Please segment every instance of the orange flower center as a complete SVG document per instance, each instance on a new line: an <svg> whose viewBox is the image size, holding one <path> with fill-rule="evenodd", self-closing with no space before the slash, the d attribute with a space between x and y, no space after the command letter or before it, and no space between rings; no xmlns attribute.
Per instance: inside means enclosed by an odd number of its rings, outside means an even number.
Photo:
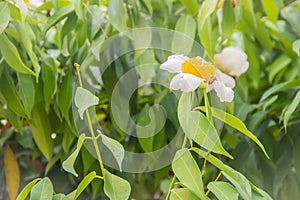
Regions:
<svg viewBox="0 0 300 200"><path fill-rule="evenodd" d="M29 0L24 0L25 3L28 4L30 3Z"/></svg>
<svg viewBox="0 0 300 200"><path fill-rule="evenodd" d="M216 70L213 64L209 62L205 62L202 60L197 58L193 58L184 62L183 61L181 68L183 73L187 73L192 74L200 78L204 79L208 81L209 79L215 75L216 71Z"/></svg>

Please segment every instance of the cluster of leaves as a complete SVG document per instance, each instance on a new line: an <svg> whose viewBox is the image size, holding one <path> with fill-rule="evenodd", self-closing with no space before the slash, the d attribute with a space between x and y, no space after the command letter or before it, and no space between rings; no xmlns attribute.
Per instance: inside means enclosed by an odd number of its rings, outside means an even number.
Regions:
<svg viewBox="0 0 300 200"><path fill-rule="evenodd" d="M20 200L30 193L32 199L43 194L46 199L76 198L80 197L105 198L104 193L112 199L126 198L127 192L123 197L111 196L118 184L114 177L129 180L131 187L131 198L147 199L157 196L161 198L167 195L171 181L170 174L172 170L183 187L173 189L170 194L170 199L208 199L204 191L211 191L218 199L236 199L240 196L245 199L265 199L270 197L255 185L265 190L275 199L300 199L300 161L295 152L300 151L300 141L297 131L300 127L299 101L300 49L300 5L299 1L269 0L254 1L248 0L207 0L203 1L193 0L170 1L152 0L117 0L103 1L57 0L47 1L37 8L20 0L8 1L0 2L0 118L8 121L1 125L0 140L0 152L4 152L4 164L8 194L12 200L16 197L20 180L34 180L28 184L24 181L20 183L23 189L19 196ZM219 142L222 149L206 149L229 156L228 150L235 160L209 154L195 147L188 149L184 148L176 153L172 165L151 173L135 174L105 171L105 177L97 176L102 174L98 162L80 142L71 108L76 86L76 76L74 63L82 63L81 69L90 74L89 66L99 61L99 56L103 42L110 36L130 29L150 26L173 29L199 41L205 49L209 59L224 46L239 46L245 48L250 65L249 71L237 80L234 103L227 105L228 112L224 121L227 124ZM146 139L130 137L120 130L112 117L109 101L116 83L123 74L132 69L132 62L137 66L143 63L161 63L170 55L158 56L156 51L148 51L137 51L114 62L103 72L97 94L100 101L97 110L97 119L108 136L121 143L125 149L136 152L151 152L165 146L174 136L180 124L184 126L184 114L177 116L176 99L167 89L156 85L144 86L134 93L130 103L131 116L142 126L150 123L149 113L159 114L152 104L159 103L163 105L168 115L167 123L157 135ZM150 78L157 79L164 78L158 68L152 71L142 71L135 69L144 83ZM174 41L173 52L188 53L193 46L188 41ZM253 140L263 149L261 143L265 145L269 160L265 155L249 138ZM223 173L222 181L213 181L219 170ZM212 116L218 118L218 110L211 108ZM182 97L181 106L190 103ZM40 175L51 177L42 179L33 179ZM68 198L62 194L53 195L54 191L58 193L69 193ZM77 177L62 171L62 167L73 174ZM4 170L0 176L0 182L4 179ZM208 111L203 107L199 107L203 112ZM191 125L186 128L196 130ZM202 170L198 169L201 165L205 166ZM246 138L238 132L245 133ZM240 120L245 122L247 129ZM21 173L17 172L20 165ZM212 194L207 195L214 198Z"/></svg>

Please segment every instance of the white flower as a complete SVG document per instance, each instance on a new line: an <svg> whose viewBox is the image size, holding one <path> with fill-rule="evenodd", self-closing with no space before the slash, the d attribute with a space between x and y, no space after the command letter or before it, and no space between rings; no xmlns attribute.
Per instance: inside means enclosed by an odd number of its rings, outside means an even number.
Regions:
<svg viewBox="0 0 300 200"><path fill-rule="evenodd" d="M41 6L44 2L44 0L24 0L24 2L33 6L37 7Z"/></svg>
<svg viewBox="0 0 300 200"><path fill-rule="evenodd" d="M221 68L224 72L232 76L239 76L247 71L249 64L247 60L247 56L241 48L237 47L226 47L228 48L224 48L220 54L216 54L214 57L215 64Z"/></svg>
<svg viewBox="0 0 300 200"><path fill-rule="evenodd" d="M233 78L217 70L213 64L204 60L200 57L192 58L187 57L183 55L173 55L167 58L169 59L161 65L160 68L167 71L171 73L177 73L171 81L170 86L171 90L180 90L184 92L190 92L196 90L200 86L207 86L207 92L215 90L218 96L222 102L229 102L233 100L234 94L231 88L235 87L235 83Z"/></svg>

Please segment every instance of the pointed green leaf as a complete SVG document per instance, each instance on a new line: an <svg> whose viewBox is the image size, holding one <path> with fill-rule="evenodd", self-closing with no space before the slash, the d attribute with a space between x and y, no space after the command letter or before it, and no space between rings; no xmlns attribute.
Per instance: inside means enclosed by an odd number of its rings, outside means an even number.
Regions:
<svg viewBox="0 0 300 200"><path fill-rule="evenodd" d="M0 85L6 86L4 87L0 87L0 94L2 94L6 102L5 103L10 107L13 112L20 116L25 117L25 110L21 102L20 96L14 84L14 81L11 75L9 74L8 69L3 69L3 72L1 77L0 78Z"/></svg>
<svg viewBox="0 0 300 200"><path fill-rule="evenodd" d="M297 108L300 102L300 91L298 91L292 102L292 103L287 106L287 109L284 110L284 126L286 129L289 120L291 116L295 111Z"/></svg>
<svg viewBox="0 0 300 200"><path fill-rule="evenodd" d="M224 2L223 10L222 15L223 13L221 25L222 29L222 39L224 40L230 37L230 36L233 31L236 24L234 8L229 0Z"/></svg>
<svg viewBox="0 0 300 200"><path fill-rule="evenodd" d="M197 197L192 191L187 188L175 188L177 189L172 189L170 197L170 200L199 200L201 199Z"/></svg>
<svg viewBox="0 0 300 200"><path fill-rule="evenodd" d="M44 178L35 185L34 186L31 191L30 196L30 200L35 200L39 199L40 200L51 200L53 196L53 187L52 183L48 177L47 177L45 178Z"/></svg>
<svg viewBox="0 0 300 200"><path fill-rule="evenodd" d="M126 31L127 29L126 20L126 16L125 9L123 4L123 0L110 0L108 6L108 14L110 22L114 27L114 28L120 32Z"/></svg>
<svg viewBox="0 0 300 200"><path fill-rule="evenodd" d="M195 152L208 161L213 165L222 171L226 178L232 182L232 183L242 196L242 197L246 199L250 197L251 197L251 188L257 192L267 200L271 200L271 199L268 194L248 181L243 175L230 167L226 165L220 160L211 154L209 154L206 152L200 149L193 147L189 150L191 150ZM249 187L250 184L250 189Z"/></svg>
<svg viewBox="0 0 300 200"><path fill-rule="evenodd" d="M50 17L49 17L47 22L42 33L42 37L44 37L47 31L53 26L57 23L59 22L69 14L74 11L74 5L72 4L63 7L59 9Z"/></svg>
<svg viewBox="0 0 300 200"><path fill-rule="evenodd" d="M243 199L247 199L247 200L252 198L252 194L251 187L250 183L245 176L238 172L228 166L226 167L233 173L234 173L236 178L232 178L231 176L226 174L226 172L224 172L224 176L233 184Z"/></svg>
<svg viewBox="0 0 300 200"><path fill-rule="evenodd" d="M122 145L117 141L102 134L100 130L97 130L100 135L101 133L101 138L104 145L110 150L117 162L119 167L120 171L122 171L122 162L124 158L125 152L125 151Z"/></svg>
<svg viewBox="0 0 300 200"><path fill-rule="evenodd" d="M238 200L239 193L238 192L232 185L226 182L210 182L208 185L208 189L220 200Z"/></svg>
<svg viewBox="0 0 300 200"><path fill-rule="evenodd" d="M104 183L104 193L112 200L127 200L129 197L131 190L130 184L124 179L119 177L115 175L110 173L109 171L105 170Z"/></svg>
<svg viewBox="0 0 300 200"><path fill-rule="evenodd" d="M293 49L299 57L300 55L300 39L299 39L293 42Z"/></svg>
<svg viewBox="0 0 300 200"><path fill-rule="evenodd" d="M178 118L181 126L183 130L188 137L193 140L198 144L210 151L224 155L232 159L232 156L224 149L222 145L217 131L213 124L200 112L196 111L191 111L191 107L190 94L188 93L182 93L181 97L178 104Z"/></svg>
<svg viewBox="0 0 300 200"><path fill-rule="evenodd" d="M270 0L262 0L262 4L263 8L269 19L275 23L276 23L276 22L278 18L278 12L279 14L278 8L276 4L276 1Z"/></svg>
<svg viewBox="0 0 300 200"><path fill-rule="evenodd" d="M198 10L198 1L196 0L181 0L182 4L186 7L187 11L192 15L193 15L197 14Z"/></svg>
<svg viewBox="0 0 300 200"><path fill-rule="evenodd" d="M78 109L79 114L81 119L83 119L83 114L85 111L87 109L92 106L97 105L99 101L99 98L94 95L89 91L81 87L78 87L75 94L75 104Z"/></svg>
<svg viewBox="0 0 300 200"><path fill-rule="evenodd" d="M68 71L65 77L62 78L62 81L60 85L59 85L58 104L62 113L63 116L66 120L69 125L70 123L70 119L69 112L73 99L73 92L75 84L74 76L73 75L71 71Z"/></svg>
<svg viewBox="0 0 300 200"><path fill-rule="evenodd" d="M2 33L6 28L7 27L9 22L11 18L10 17L10 12L8 4L5 2L0 2L0 17L1 15L0 22L0 34L2 34Z"/></svg>
<svg viewBox="0 0 300 200"><path fill-rule="evenodd" d="M203 187L202 176L201 172L196 162L193 158L190 152L185 148L182 149L177 151L174 158L172 162L172 168L176 177L180 180L180 182L193 192L197 196L202 199L205 199L205 195Z"/></svg>
<svg viewBox="0 0 300 200"><path fill-rule="evenodd" d="M281 55L277 58L273 62L270 66L267 66L269 73L269 82L272 82L275 76L281 71L289 65L292 61L292 59L288 56L284 54Z"/></svg>
<svg viewBox="0 0 300 200"><path fill-rule="evenodd" d="M30 74L36 76L36 74L30 69L26 67L22 61L18 51L14 44L3 34L1 34L0 37L0 50L2 55L9 66L18 72L23 73Z"/></svg>
<svg viewBox="0 0 300 200"><path fill-rule="evenodd" d="M216 108L211 108L213 117L214 117L224 122L242 133L248 137L252 140L259 146L266 156L266 157L270 158L269 157L264 147L255 135L249 131L245 125L241 120L234 116L230 114ZM205 112L205 107L201 105L200 110Z"/></svg>
<svg viewBox="0 0 300 200"><path fill-rule="evenodd" d="M267 98L275 93L286 90L291 88L296 87L300 85L300 79L295 79L297 80L294 80L286 82L281 83L272 87L265 92L264 93L260 100L260 102L261 102L267 99Z"/></svg>
<svg viewBox="0 0 300 200"><path fill-rule="evenodd" d="M20 41L23 45L24 46L27 53L33 66L37 76L36 78L38 81L38 77L40 72L40 66L38 62L38 59L36 55L33 51L33 46L29 36L27 33L28 32L33 31L31 30L27 30L32 28L28 25L26 28L25 25L18 21L13 21L13 23L18 33L22 33L24 34L19 34L20 36Z"/></svg>
<svg viewBox="0 0 300 200"><path fill-rule="evenodd" d="M27 116L30 116L35 103L35 81L31 75L27 74L25 74L17 73L17 75L19 86L19 93L21 97L23 103Z"/></svg>
<svg viewBox="0 0 300 200"><path fill-rule="evenodd" d="M94 172L92 172L85 176L83 180L81 181L76 190L75 196L74 199L77 199L79 196L90 183L97 175L96 172L92 171Z"/></svg>
<svg viewBox="0 0 300 200"><path fill-rule="evenodd" d="M53 200L72 200L63 194L57 194L53 196Z"/></svg>
<svg viewBox="0 0 300 200"><path fill-rule="evenodd" d="M218 1L216 0L205 0L202 4L200 10L199 9L198 22L198 28L201 30L206 20L208 20L209 16L215 11Z"/></svg>
<svg viewBox="0 0 300 200"><path fill-rule="evenodd" d="M50 121L44 108L43 105L39 104L33 108L32 113L32 122L30 125L32 132L32 134L36 144L43 154L47 159L48 160L50 160L53 153L53 140L51 137L52 131Z"/></svg>
<svg viewBox="0 0 300 200"><path fill-rule="evenodd" d="M84 142L85 138L85 134L81 134L79 138L78 137L77 147L75 151L64 161L62 165L63 169L77 177L78 175L75 170L74 168L74 164L80 150Z"/></svg>
<svg viewBox="0 0 300 200"><path fill-rule="evenodd" d="M192 16L188 15L182 15L179 19L176 24L174 37L172 41L172 52L176 53L177 54L181 54L188 55L192 49L194 42L195 35L196 31L196 22Z"/></svg>
<svg viewBox="0 0 300 200"><path fill-rule="evenodd" d="M31 182L27 184L19 194L16 200L22 200L26 199L27 196L30 192L36 183L37 182L41 180L41 178L37 178L31 181Z"/></svg>

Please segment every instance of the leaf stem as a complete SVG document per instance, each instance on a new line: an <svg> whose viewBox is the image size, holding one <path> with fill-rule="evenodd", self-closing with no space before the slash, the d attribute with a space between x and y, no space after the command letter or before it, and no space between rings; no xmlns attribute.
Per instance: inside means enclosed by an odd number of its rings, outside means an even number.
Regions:
<svg viewBox="0 0 300 200"><path fill-rule="evenodd" d="M205 106L206 111L206 115L209 121L212 122L212 114L211 107L209 101L208 96L206 92L206 89L203 89L204 96Z"/></svg>
<svg viewBox="0 0 300 200"><path fill-rule="evenodd" d="M214 181L214 182L218 181L222 174L222 171L220 171ZM209 188L205 194L207 197L210 192Z"/></svg>
<svg viewBox="0 0 300 200"><path fill-rule="evenodd" d="M98 136L96 137L94 132L93 127L90 116L88 109L87 108L85 112L87 119L89 128L92 136L91 138L93 142L93 144L95 148L96 153L100 168L103 176L104 176L105 171L101 156L98 145L97 140L100 137ZM80 87L82 88L83 86L81 76L80 69L80 65L77 63L74 64L74 65L76 69L78 75L79 83Z"/></svg>

